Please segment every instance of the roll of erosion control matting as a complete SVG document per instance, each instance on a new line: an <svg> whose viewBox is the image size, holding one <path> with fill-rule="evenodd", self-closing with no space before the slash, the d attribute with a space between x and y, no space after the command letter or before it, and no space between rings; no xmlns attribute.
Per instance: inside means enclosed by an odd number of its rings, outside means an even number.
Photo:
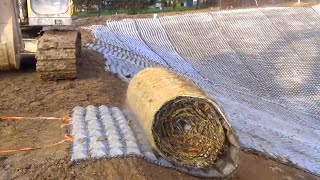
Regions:
<svg viewBox="0 0 320 180"><path fill-rule="evenodd" d="M216 167L217 170L223 174L233 172L238 163L239 155L239 143L234 131L231 127L218 104L212 100L200 89L182 77L165 68L146 68L137 74L131 81L128 88L127 97L128 105L145 130L149 140L158 153L175 164L181 166L197 168Z"/></svg>

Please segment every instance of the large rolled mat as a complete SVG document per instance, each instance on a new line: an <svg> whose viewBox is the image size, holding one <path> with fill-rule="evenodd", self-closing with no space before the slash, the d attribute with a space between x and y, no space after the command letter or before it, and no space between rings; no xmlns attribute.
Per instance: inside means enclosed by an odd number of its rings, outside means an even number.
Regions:
<svg viewBox="0 0 320 180"><path fill-rule="evenodd" d="M128 88L127 97L127 102L131 110L140 122L143 127L148 138L154 149L161 155L175 164L181 166L197 168L216 167L221 171L227 173L231 173L236 167L238 163L239 147L238 140L233 129L232 129L219 105L208 97L203 91L182 77L165 68L146 68L137 74L131 81Z"/></svg>

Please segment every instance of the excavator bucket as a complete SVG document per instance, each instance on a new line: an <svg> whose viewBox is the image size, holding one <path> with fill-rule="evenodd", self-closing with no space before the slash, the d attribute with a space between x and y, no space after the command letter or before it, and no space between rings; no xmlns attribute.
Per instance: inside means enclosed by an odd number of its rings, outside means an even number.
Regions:
<svg viewBox="0 0 320 180"><path fill-rule="evenodd" d="M0 10L1 14L0 19L0 70L2 70L19 69L20 65L20 51L22 48L21 32L20 31L18 19L18 14L16 1L8 0L1 0L0 3Z"/></svg>

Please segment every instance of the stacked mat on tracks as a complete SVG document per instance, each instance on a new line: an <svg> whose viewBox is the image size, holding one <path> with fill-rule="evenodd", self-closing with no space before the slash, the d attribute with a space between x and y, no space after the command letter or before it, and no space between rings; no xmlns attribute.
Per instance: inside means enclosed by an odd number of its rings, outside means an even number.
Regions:
<svg viewBox="0 0 320 180"><path fill-rule="evenodd" d="M130 71L130 77L125 80L130 81L131 77L143 68L153 66L162 66L170 68L189 79L206 91L212 98L220 102L237 133L243 148L254 150L285 162L290 162L307 171L320 175L320 149L319 145L320 129L320 81L319 66L320 48L318 47L320 34L319 28L320 24L318 7L310 8L276 8L254 9L189 14L176 16L161 17L157 19L145 19L114 21L108 22L107 26L92 26L91 31L97 40L95 44L88 44L88 47L100 52L106 57L107 70L117 74L121 77L126 77L121 71L124 67ZM110 47L118 48L117 54L113 52ZM114 65L116 70L110 70L109 65Z"/></svg>

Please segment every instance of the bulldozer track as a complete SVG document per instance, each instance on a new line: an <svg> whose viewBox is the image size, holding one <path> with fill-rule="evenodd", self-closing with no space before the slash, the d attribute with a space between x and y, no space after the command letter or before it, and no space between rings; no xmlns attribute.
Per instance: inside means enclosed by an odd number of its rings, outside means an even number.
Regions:
<svg viewBox="0 0 320 180"><path fill-rule="evenodd" d="M39 74L41 79L46 80L72 79L76 78L77 74L76 68L77 60L81 54L81 36L79 32L74 30L47 30L39 39L38 48L36 53L37 65L37 71Z"/></svg>

